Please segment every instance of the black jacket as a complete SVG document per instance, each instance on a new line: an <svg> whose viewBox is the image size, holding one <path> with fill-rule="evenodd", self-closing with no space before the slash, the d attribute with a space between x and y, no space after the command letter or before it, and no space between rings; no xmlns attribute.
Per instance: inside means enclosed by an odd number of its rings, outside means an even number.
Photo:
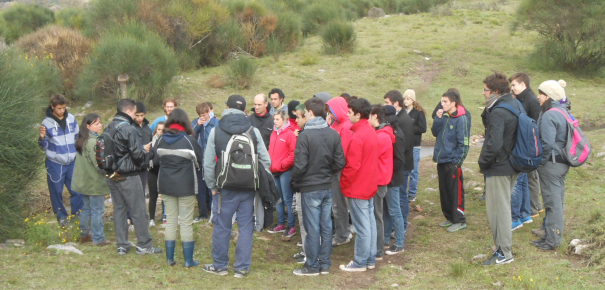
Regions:
<svg viewBox="0 0 605 290"><path fill-rule="evenodd" d="M152 139L152 132L149 126L149 121L145 118L140 126L137 122L133 122L133 125L141 135L141 140L143 145L150 143Z"/></svg>
<svg viewBox="0 0 605 290"><path fill-rule="evenodd" d="M248 120L250 121L251 125L259 130L265 145L268 151L270 141L270 137L272 133L274 125L272 114L271 116L268 111L264 116L259 116L258 114L254 113L248 116Z"/></svg>
<svg viewBox="0 0 605 290"><path fill-rule="evenodd" d="M523 92L516 97L522 104L525 110L526 114L537 122L540 116L541 110L542 109L539 102L537 98L532 91L527 87Z"/></svg>
<svg viewBox="0 0 605 290"><path fill-rule="evenodd" d="M503 108L496 108L500 104L505 103L515 108L519 108L511 93L499 97L490 108L486 108L488 114L486 134L484 144L478 162L481 173L488 175L499 176L504 176L513 175L517 173L510 163L508 153L512 151L515 143L518 120L514 114Z"/></svg>
<svg viewBox="0 0 605 290"><path fill-rule="evenodd" d="M391 127L393 128L393 132L396 138L396 142L393 145L393 174L391 182L386 186L391 187L397 187L403 185L404 181L405 149L405 137L402 131L398 125L398 117L395 115L391 115L386 117L386 121L389 122Z"/></svg>
<svg viewBox="0 0 605 290"><path fill-rule="evenodd" d="M405 109L401 109L396 115L398 118L398 125L401 129L404 135L405 139L405 161L404 170L413 170L415 165L413 156L414 138L414 125L412 120L410 116L406 113Z"/></svg>
<svg viewBox="0 0 605 290"><path fill-rule="evenodd" d="M412 120L414 129L413 144L414 147L419 146L421 146L422 138L422 134L426 132L427 130L427 126L426 117L424 112L421 112L415 109L412 109L408 114Z"/></svg>
<svg viewBox="0 0 605 290"><path fill-rule="evenodd" d="M186 196L198 194L198 187L197 172L202 165L202 149L193 137L186 135L184 131L177 134L165 133L161 136L155 149L156 155L159 157L161 165L158 176L158 193L173 196Z"/></svg>
<svg viewBox="0 0 605 290"><path fill-rule="evenodd" d="M255 191L258 193L263 205L264 209L270 209L274 208L276 201L280 198L280 194L276 186L274 179L272 175L264 165L260 162L258 171L259 177L259 189Z"/></svg>
<svg viewBox="0 0 605 290"><path fill-rule="evenodd" d="M320 117L316 117L307 122L303 130L299 135L297 139L295 153L295 158L291 177L293 188L299 189L300 192L309 192L331 188L332 179L335 173L345 167L345 160L340 137L336 131L328 127L327 122Z"/></svg>
<svg viewBox="0 0 605 290"><path fill-rule="evenodd" d="M142 168L144 167L146 159L146 153L142 144L140 135L136 128L132 125L134 122L132 118L126 114L119 111L105 129L115 127L121 123L126 122L129 124L121 126L114 136L114 146L117 162L117 168L116 172L123 176L131 176L138 175Z"/></svg>

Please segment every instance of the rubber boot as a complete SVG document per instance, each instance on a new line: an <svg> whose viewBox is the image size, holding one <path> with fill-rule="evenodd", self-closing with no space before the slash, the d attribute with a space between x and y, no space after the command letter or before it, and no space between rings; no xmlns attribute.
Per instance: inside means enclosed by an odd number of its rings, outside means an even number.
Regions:
<svg viewBox="0 0 605 290"><path fill-rule="evenodd" d="M169 266L173 266L177 263L174 260L175 247L176 241L174 240L166 240L165 243L166 250L166 254L167 262Z"/></svg>
<svg viewBox="0 0 605 290"><path fill-rule="evenodd" d="M199 265L199 263L198 262L193 260L193 256L195 245L195 241L192 241L188 242L182 242L183 248L183 252L185 260L185 262L184 267L189 268L194 267Z"/></svg>

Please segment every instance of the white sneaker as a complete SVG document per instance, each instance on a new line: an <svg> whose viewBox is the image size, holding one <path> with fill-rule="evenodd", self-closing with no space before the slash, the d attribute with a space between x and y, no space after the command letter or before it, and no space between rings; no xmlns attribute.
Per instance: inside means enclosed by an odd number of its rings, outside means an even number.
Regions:
<svg viewBox="0 0 605 290"><path fill-rule="evenodd" d="M150 220L149 225L149 227L155 227L156 225L154 221L155 220Z"/></svg>

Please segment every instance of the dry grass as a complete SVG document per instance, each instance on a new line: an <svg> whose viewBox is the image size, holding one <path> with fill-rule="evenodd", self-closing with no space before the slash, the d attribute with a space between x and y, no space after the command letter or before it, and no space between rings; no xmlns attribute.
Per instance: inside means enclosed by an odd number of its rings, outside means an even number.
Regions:
<svg viewBox="0 0 605 290"><path fill-rule="evenodd" d="M221 75L214 74L209 77L206 82L211 88L219 89L223 88L226 84L224 77L220 76Z"/></svg>

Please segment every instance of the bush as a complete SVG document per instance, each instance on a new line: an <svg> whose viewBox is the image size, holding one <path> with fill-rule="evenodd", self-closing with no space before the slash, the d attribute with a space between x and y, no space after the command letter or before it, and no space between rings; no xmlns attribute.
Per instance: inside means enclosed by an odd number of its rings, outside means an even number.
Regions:
<svg viewBox="0 0 605 290"><path fill-rule="evenodd" d="M30 55L41 59L46 58L51 59L53 63L61 73L64 94L71 98L75 87L77 76L81 71L87 55L90 52L92 44L90 40L84 37L76 30L69 28L57 26L49 26L21 38L14 44Z"/></svg>
<svg viewBox="0 0 605 290"><path fill-rule="evenodd" d="M268 13L265 6L258 2L247 2L242 12L238 13L237 18L241 27L242 33L246 40L245 51L255 56L255 57L262 56L265 52L267 41L271 35L271 34L277 27L278 18L274 14Z"/></svg>
<svg viewBox="0 0 605 290"><path fill-rule="evenodd" d="M277 13L278 20L276 29L273 33L274 38L278 41L281 47L285 51L290 51L295 49L299 44L301 40L302 34L302 20L299 14L297 14L292 12L286 11Z"/></svg>
<svg viewBox="0 0 605 290"><path fill-rule="evenodd" d="M46 25L46 24L54 22L54 14L52 10L37 5L29 4L18 4L13 5L1 12L0 16L3 20L3 24L0 28L0 33L5 39L6 43L11 43L22 36L33 32L37 29Z"/></svg>
<svg viewBox="0 0 605 290"><path fill-rule="evenodd" d="M84 100L92 98L97 99L116 99L119 85L116 78L121 74L128 74L130 79L129 93L132 98L158 104L165 98L164 93L167 86L177 72L177 59L174 53L159 36L137 23L132 22L126 25L109 31L102 34L98 44L94 49L89 58L89 63L83 70L78 80L75 95Z"/></svg>
<svg viewBox="0 0 605 290"><path fill-rule="evenodd" d="M535 56L542 62L542 67L552 66L584 74L594 74L605 65L605 16L605 2L598 0L524 0L517 13L517 21L513 28L521 27L537 32L541 37L541 43L536 46Z"/></svg>
<svg viewBox="0 0 605 290"><path fill-rule="evenodd" d="M138 11L138 4L139 0L91 0L85 14L89 25L86 25L84 31L84 35L91 37L96 37L107 28L116 26L117 25L135 17Z"/></svg>
<svg viewBox="0 0 605 290"><path fill-rule="evenodd" d="M327 24L321 32L321 36L325 52L329 54L344 53L349 53L354 51L356 44L356 36L353 25L347 22L336 21Z"/></svg>
<svg viewBox="0 0 605 290"><path fill-rule="evenodd" d="M304 36L318 32L321 26L322 26L333 20L340 20L342 17L341 12L341 8L335 3L324 2L322 3L316 3L309 6L303 13L302 31Z"/></svg>
<svg viewBox="0 0 605 290"><path fill-rule="evenodd" d="M254 78L254 76L258 67L255 60L251 58L245 57L240 57L239 59L235 59L230 62L228 68L228 76L231 84L236 86L242 89L247 89L251 84Z"/></svg>
<svg viewBox="0 0 605 290"><path fill-rule="evenodd" d="M78 30L83 30L85 25L84 10L80 8L64 8L66 9L59 10L56 14L55 18L55 23L60 26L72 28Z"/></svg>
<svg viewBox="0 0 605 290"><path fill-rule="evenodd" d="M246 39L240 29L238 21L233 20L228 21L228 22L221 24L214 28L211 34L204 43L201 48L201 59L200 61L202 66L214 66L219 65L225 61L229 57L231 53L242 49L246 43Z"/></svg>

